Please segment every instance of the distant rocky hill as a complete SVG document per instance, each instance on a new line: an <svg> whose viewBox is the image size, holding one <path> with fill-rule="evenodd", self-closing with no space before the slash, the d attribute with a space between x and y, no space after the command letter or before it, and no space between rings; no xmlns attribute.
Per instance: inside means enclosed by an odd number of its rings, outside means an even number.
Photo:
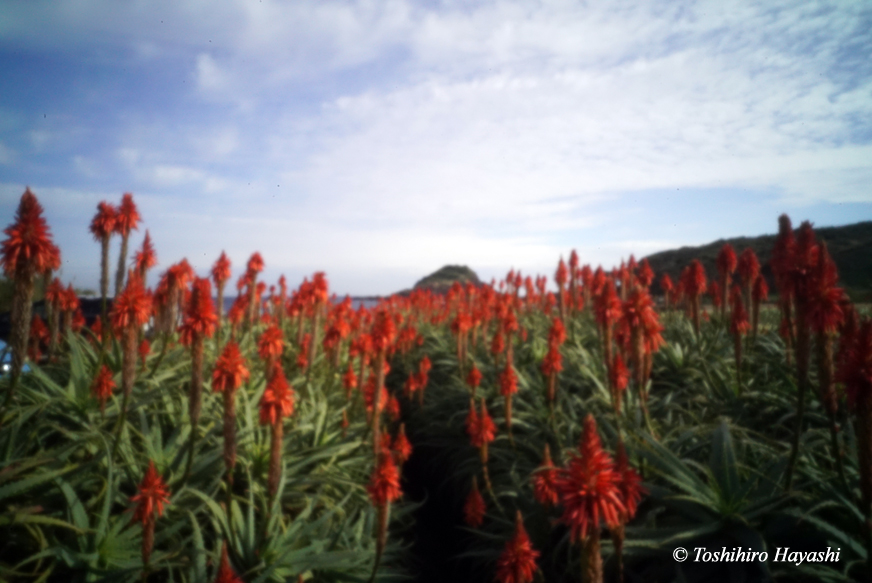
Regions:
<svg viewBox="0 0 872 583"><path fill-rule="evenodd" d="M467 266L453 265L447 265L417 281L412 289L428 289L436 293L446 293L455 282L465 283L469 282L479 286L481 282L476 273ZM408 295L412 290L407 289L398 293L401 295Z"/></svg>
<svg viewBox="0 0 872 583"><path fill-rule="evenodd" d="M841 284L854 301L872 301L872 220L838 227L815 228L817 239L826 242L829 251L839 270ZM751 247L757 255L762 267L762 272L771 290L775 289L769 262L776 234L753 237L741 237L718 240L698 247L687 247L655 253L646 258L656 275L652 291L660 294L659 279L666 272L676 282L682 269L694 259L701 261L709 277L717 276L716 257L724 243L730 243L738 255L747 247Z"/></svg>

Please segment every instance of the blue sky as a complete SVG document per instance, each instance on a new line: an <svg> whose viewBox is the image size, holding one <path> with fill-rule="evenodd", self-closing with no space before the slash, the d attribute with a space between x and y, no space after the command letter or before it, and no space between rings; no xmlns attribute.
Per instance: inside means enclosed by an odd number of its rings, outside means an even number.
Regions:
<svg viewBox="0 0 872 583"><path fill-rule="evenodd" d="M283 272L294 286L312 271L325 270L335 292L374 295L398 291L446 263L468 264L486 279L516 270L552 274L558 258L576 247L584 263L612 265L624 257L728 237L774 232L780 212L824 227L872 219L872 8L867 2L493 1L286 1L269 0L75 1L5 0L0 21L0 222L8 225L26 184L41 200L64 258L63 279L96 289L100 247L86 230L100 200L118 203L123 192L133 192L145 223L132 239L135 248L149 228L162 269L185 256L202 275L225 248L237 274L252 251L262 252L272 282Z"/></svg>

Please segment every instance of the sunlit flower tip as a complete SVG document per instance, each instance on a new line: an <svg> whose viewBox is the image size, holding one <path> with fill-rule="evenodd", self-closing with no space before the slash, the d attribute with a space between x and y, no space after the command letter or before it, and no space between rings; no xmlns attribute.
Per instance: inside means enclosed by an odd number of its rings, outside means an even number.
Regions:
<svg viewBox="0 0 872 583"><path fill-rule="evenodd" d="M60 252L52 241L49 229L43 215L43 209L32 192L28 188L22 196L13 223L3 231L8 236L2 243L1 257L2 266L6 274L11 277L20 269L34 273L41 273L60 265Z"/></svg>
<svg viewBox="0 0 872 583"><path fill-rule="evenodd" d="M477 480L474 476L473 481L473 485L464 504L463 512L464 514L464 521L466 525L472 528L478 528L483 524L486 511L486 504L478 488Z"/></svg>
<svg viewBox="0 0 872 583"><path fill-rule="evenodd" d="M516 516L516 524L514 536L507 544L497 563L496 579L497 583L532 583L537 568L536 561L540 553L534 549L523 524L523 519L519 510Z"/></svg>
<svg viewBox="0 0 872 583"><path fill-rule="evenodd" d="M609 455L602 448L593 416L589 414L585 419L584 430L578 453L572 455L567 467L559 473L557 485L563 510L562 520L570 529L572 540L584 539L604 521L610 528L619 525L621 513L625 511L619 488L619 476L614 470L613 462Z"/></svg>
<svg viewBox="0 0 872 583"><path fill-rule="evenodd" d="M128 279L127 284L115 301L112 311L112 325L117 330L127 329L129 326L140 327L149 321L152 309L152 296L144 287L141 279L137 273L130 273Z"/></svg>
<svg viewBox="0 0 872 583"><path fill-rule="evenodd" d="M224 542L222 548L220 565L214 583L245 583L236 573L230 565L226 541Z"/></svg>
<svg viewBox="0 0 872 583"><path fill-rule="evenodd" d="M549 444L545 444L544 454L542 463L534 474L532 480L533 484L534 496L537 502L547 507L554 506L558 503L559 498L557 488L557 482L558 470L554 466L551 457Z"/></svg>
<svg viewBox="0 0 872 583"><path fill-rule="evenodd" d="M264 262L259 252L254 252L251 256L248 261L247 266L247 272L250 274L257 274L261 272L264 268Z"/></svg>
<svg viewBox="0 0 872 583"><path fill-rule="evenodd" d="M472 388L476 388L479 387L482 379L482 375L478 368L473 363L473 366L467 375L466 380L467 384Z"/></svg>
<svg viewBox="0 0 872 583"><path fill-rule="evenodd" d="M391 455L383 452L379 455L378 462L371 476L367 489L372 502L374 506L379 507L383 506L399 499L402 495L402 491L400 485L400 473Z"/></svg>
<svg viewBox="0 0 872 583"><path fill-rule="evenodd" d="M216 361L212 379L212 388L215 392L234 391L249 379L250 374L244 357L235 341L229 341L225 346L221 354Z"/></svg>
<svg viewBox="0 0 872 583"><path fill-rule="evenodd" d="M219 287L229 279L231 275L231 263L225 252L223 250L222 253L213 265L211 271L211 275L216 287Z"/></svg>
<svg viewBox="0 0 872 583"><path fill-rule="evenodd" d="M623 442L619 442L616 453L616 461L615 468L620 480L619 487L625 511L624 515L625 523L634 517L639 503L642 497L647 491L641 484L641 479L634 469L629 466L627 455Z"/></svg>
<svg viewBox="0 0 872 583"><path fill-rule="evenodd" d="M412 453L412 445L408 440L405 431L405 424L402 423L395 439L393 440L392 447L397 463L402 464L406 462L410 457Z"/></svg>
<svg viewBox="0 0 872 583"><path fill-rule="evenodd" d="M261 425L274 425L283 418L292 415L294 410L294 394L293 390L287 381L280 365L275 364L271 373L270 379L267 385L259 404L260 421Z"/></svg>
<svg viewBox="0 0 872 583"><path fill-rule="evenodd" d="M211 284L208 278L198 278L194 281L183 324L180 329L182 344L191 345L196 338L206 338L211 337L217 327L217 319L211 294Z"/></svg>
<svg viewBox="0 0 872 583"><path fill-rule="evenodd" d="M91 223L89 229L90 231L99 242L104 237L109 236L114 232L117 213L117 209L109 203L103 201L98 204L98 210Z"/></svg>
<svg viewBox="0 0 872 583"><path fill-rule="evenodd" d="M144 524L162 515L165 504L169 503L169 490L154 466L154 462L150 460L148 468L139 487L138 493L129 499L137 504L132 521L140 521Z"/></svg>
<svg viewBox="0 0 872 583"><path fill-rule="evenodd" d="M119 205L115 223L115 232L123 236L129 234L131 230L136 230L141 219L131 193L124 193L120 205Z"/></svg>
<svg viewBox="0 0 872 583"><path fill-rule="evenodd" d="M283 341L281 329L276 325L271 325L262 333L258 343L258 355L265 361L278 358L282 354L283 348Z"/></svg>

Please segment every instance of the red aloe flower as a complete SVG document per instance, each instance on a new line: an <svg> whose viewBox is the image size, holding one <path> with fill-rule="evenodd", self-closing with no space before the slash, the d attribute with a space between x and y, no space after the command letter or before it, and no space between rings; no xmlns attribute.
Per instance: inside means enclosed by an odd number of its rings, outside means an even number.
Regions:
<svg viewBox="0 0 872 583"><path fill-rule="evenodd" d="M245 360L235 341L231 340L227 344L216 361L212 379L212 390L218 392L223 392L224 413L223 418L224 459L228 475L232 475L232 471L235 466L236 456L236 422L234 393L250 376Z"/></svg>
<svg viewBox="0 0 872 583"><path fill-rule="evenodd" d="M16 221L4 230L7 237L2 244L2 266L6 275L13 278L20 273L43 273L59 262L59 251L52 241L50 232L46 222L42 215L43 209L31 191L28 188L22 196L16 215Z"/></svg>
<svg viewBox="0 0 872 583"><path fill-rule="evenodd" d="M6 275L14 282L10 321L11 325L9 343L12 350L12 381L9 386L6 402L11 400L17 379L22 369L26 353L31 322L33 288L35 275L52 269L60 263L60 252L52 241L49 229L43 215L43 210L35 196L28 188L22 196L16 214L14 222L3 231L8 236L2 243L0 262Z"/></svg>
<svg viewBox="0 0 872 583"><path fill-rule="evenodd" d="M486 504L478 488L477 482L477 478L473 476L473 485L464 504L463 512L466 525L472 528L479 528L483 523L486 512Z"/></svg>
<svg viewBox="0 0 872 583"><path fill-rule="evenodd" d="M101 412L105 409L105 403L112 394L113 390L117 387L113 379L113 375L110 369L106 365L102 365L101 369L95 377L91 387L91 394L99 401Z"/></svg>
<svg viewBox="0 0 872 583"><path fill-rule="evenodd" d="M808 290L807 309L807 320L812 330L819 334L833 334L844 320L844 314L841 307L845 296L844 291L838 287L838 272L835 264L830 257L825 243L821 243L818 252L818 263L812 275Z"/></svg>
<svg viewBox="0 0 872 583"><path fill-rule="evenodd" d="M381 398L385 375L384 367L388 349L394 342L396 335L396 325L392 315L384 308L377 310L371 332L372 342L377 355L374 367L376 374L376 389L373 393L374 398L372 419L373 429L373 451L376 456L379 451L379 445L381 413L384 404Z"/></svg>
<svg viewBox="0 0 872 583"><path fill-rule="evenodd" d="M139 277L135 276L129 279L128 284L120 295L115 300L112 312L112 325L119 332L131 328L138 329L148 322L152 308L152 296L144 287Z"/></svg>
<svg viewBox="0 0 872 583"><path fill-rule="evenodd" d="M479 431L479 418L477 410L475 406L475 402L474 398L470 398L470 405L468 414L465 421L466 432L470 438L471 444L477 447L480 446L476 442Z"/></svg>
<svg viewBox="0 0 872 583"><path fill-rule="evenodd" d="M236 342L230 340L225 346L221 354L216 361L212 379L212 389L216 392L234 391L247 381L250 375L245 359L240 350Z"/></svg>
<svg viewBox="0 0 872 583"><path fill-rule="evenodd" d="M141 250L136 253L134 257L134 267L139 273L143 280L146 281L146 275L148 270L157 265L157 259L155 250L150 237L149 230L146 231Z"/></svg>
<svg viewBox="0 0 872 583"><path fill-rule="evenodd" d="M276 360L281 356L283 349L283 339L281 330L275 325L270 325L261 335L258 341L258 354L268 365Z"/></svg>
<svg viewBox="0 0 872 583"><path fill-rule="evenodd" d="M473 365L466 378L467 384L471 387L473 399L476 395L477 389L480 385L482 379L482 375L480 371L476 366L474 362Z"/></svg>
<svg viewBox="0 0 872 583"><path fill-rule="evenodd" d="M259 403L260 424L265 425L275 425L284 417L292 416L294 409L294 390L289 384L280 365L274 364L271 372L270 379Z"/></svg>
<svg viewBox="0 0 872 583"><path fill-rule="evenodd" d="M129 237L131 231L137 229L141 219L131 193L124 193L115 218L114 232L122 236L122 242L115 282L115 292L116 296L120 293L124 283L124 278L126 267Z"/></svg>
<svg viewBox="0 0 872 583"><path fill-rule="evenodd" d="M511 363L507 362L505 367L499 376L500 394L507 398L518 392L518 378Z"/></svg>
<svg viewBox="0 0 872 583"><path fill-rule="evenodd" d="M753 334L756 338L758 328L760 303L768 299L769 290L765 279L762 275L758 275L754 283L752 291L752 326Z"/></svg>
<svg viewBox="0 0 872 583"><path fill-rule="evenodd" d="M610 387L612 392L614 408L620 412L623 394L629 383L629 372L620 354L616 354L613 363L608 372Z"/></svg>
<svg viewBox="0 0 872 583"><path fill-rule="evenodd" d="M247 270L249 273L258 274L263 271L264 267L264 262L259 252L254 252L250 257L247 264Z"/></svg>
<svg viewBox="0 0 872 583"><path fill-rule="evenodd" d="M746 312L742 301L741 294L737 286L734 286L731 294L732 298L731 302L732 306L732 311L730 329L731 334L736 337L740 337L745 334L750 330L750 326Z"/></svg>
<svg viewBox="0 0 872 583"><path fill-rule="evenodd" d="M584 423L584 431L579 447L579 454L573 454L566 469L558 475L557 486L563 508L562 520L570 529L572 540L584 539L599 529L601 520L611 527L619 524L621 515L626 509L621 499L619 487L619 476L614 470L613 462L608 453L603 450L593 416L588 413Z"/></svg>
<svg viewBox="0 0 872 583"><path fill-rule="evenodd" d="M707 280L705 271L700 261L695 259L691 262L689 266L683 274L682 280L684 291L690 302L691 313L695 334L699 337L700 321L700 313L699 298L706 289Z"/></svg>
<svg viewBox="0 0 872 583"><path fill-rule="evenodd" d="M470 428L468 416L467 421L467 431L471 428L474 430L470 435L472 445L476 447L481 447L493 441L494 441L497 429L488 411L483 397L481 401L480 411L476 417L476 421Z"/></svg>
<svg viewBox="0 0 872 583"><path fill-rule="evenodd" d="M29 358L34 361L38 361L41 357L41 347L46 344L49 338L49 331L41 317L38 314L33 317L29 332L29 340L30 344L28 352Z"/></svg>
<svg viewBox="0 0 872 583"><path fill-rule="evenodd" d="M379 460L374 470L367 487L367 491L374 506L379 507L386 505L397 500L402 496L402 492L399 481L400 477L400 473L391 455L381 452L379 456Z"/></svg>
<svg viewBox="0 0 872 583"><path fill-rule="evenodd" d="M126 286L120 295L116 298L112 312L112 323L122 341L122 389L124 397L124 402L118 436L120 439L120 432L126 418L126 409L132 390L135 378L136 368L136 353L138 334L142 327L149 319L152 309L152 298L150 294L144 287L138 274L131 273Z"/></svg>
<svg viewBox="0 0 872 583"><path fill-rule="evenodd" d="M229 560L227 546L226 542L223 542L220 565L214 583L245 583L236 573L231 566Z"/></svg>
<svg viewBox="0 0 872 583"><path fill-rule="evenodd" d="M199 278L194 281L192 293L188 302L184 321L180 329L180 338L183 344L191 347L192 363L189 390L189 416L192 429L190 436L190 451L188 468L190 469L193 460L196 437L201 407L201 397L202 389L204 340L212 335L216 327L217 320L212 302L210 281L205 278Z"/></svg>
<svg viewBox="0 0 872 583"><path fill-rule="evenodd" d="M151 344L147 338L143 338L139 345L137 350L140 360L141 366L144 366L146 361L147 356L150 354L151 348Z"/></svg>
<svg viewBox="0 0 872 583"><path fill-rule="evenodd" d="M673 293L675 289L674 283L671 278L668 274L664 274L661 279L660 286L664 293L665 301L667 310L671 308L671 306L673 299Z"/></svg>
<svg viewBox="0 0 872 583"><path fill-rule="evenodd" d="M122 197L122 201L119 206L114 226L114 231L122 236L129 235L132 230L136 230L141 219L131 193L124 193Z"/></svg>
<svg viewBox="0 0 872 583"><path fill-rule="evenodd" d="M546 508L557 505L559 499L558 495L557 486L558 471L553 464L551 457L549 444L545 443L544 454L542 463L534 474L532 480L535 500L544 505Z"/></svg>
<svg viewBox="0 0 872 583"><path fill-rule="evenodd" d="M224 308L224 295L223 297L224 288L231 275L231 264L229 259L223 250L222 253L213 265L210 272L217 291L217 307L219 324L223 316Z"/></svg>
<svg viewBox="0 0 872 583"><path fill-rule="evenodd" d="M346 399L350 399L352 390L358 386L358 379L354 372L352 364L349 359L346 371L343 375L342 379L344 390L345 388Z"/></svg>
<svg viewBox="0 0 872 583"><path fill-rule="evenodd" d="M619 479L619 488L624 509L621 522L625 524L634 517L639 503L643 494L647 493L647 490L641 486L641 479L634 469L629 465L627 456L623 442L619 442L616 454L615 470Z"/></svg>
<svg viewBox="0 0 872 583"><path fill-rule="evenodd" d="M200 339L211 337L215 330L217 322L217 318L214 312L214 306L211 294L211 284L208 278L198 278L194 282L190 300L187 306L187 311L182 325L179 330L181 343L189 347Z"/></svg>
<svg viewBox="0 0 872 583"><path fill-rule="evenodd" d="M519 510L516 516L516 526L513 538L507 542L505 549L498 560L495 580L499 583L531 583L537 569L536 560L541 554L534 549L523 524L523 519Z"/></svg>
<svg viewBox="0 0 872 583"><path fill-rule="evenodd" d="M717 257L716 262L717 268L720 276L721 300L721 314L724 318L726 307L728 290L731 288L730 279L737 266L737 258L734 250L730 244L726 242L721 249Z"/></svg>
<svg viewBox="0 0 872 583"><path fill-rule="evenodd" d="M109 237L114 233L117 214L117 209L110 203L103 201L98 204L98 211L92 220L89 229L94 236L96 240L100 241L104 237Z"/></svg>
<svg viewBox="0 0 872 583"><path fill-rule="evenodd" d="M405 431L405 423L401 423L397 436L393 439L392 448L395 457L398 464L402 465L409 459L412 453L412 445L408 440Z"/></svg>
<svg viewBox="0 0 872 583"><path fill-rule="evenodd" d="M153 545L156 518L162 515L164 504L169 503L169 489L155 468L154 463L150 460L148 468L139 487L138 493L129 499L137 505L131 522L141 521L143 525L142 560L147 569Z"/></svg>
<svg viewBox="0 0 872 583"><path fill-rule="evenodd" d="M270 459L268 475L268 490L270 497L274 499L277 493L281 472L281 455L283 447L283 418L292 414L294 407L294 393L287 381L280 365L277 363L273 365L269 381L259 404L260 416L260 423L264 425L271 424L271 436Z"/></svg>
<svg viewBox="0 0 872 583"><path fill-rule="evenodd" d="M643 258L639 265L636 276L638 283L645 288L649 288L654 279L654 273L650 266L647 258Z"/></svg>
<svg viewBox="0 0 872 583"><path fill-rule="evenodd" d="M155 468L154 462L150 461L149 466L140 484L138 493L129 499L137 504L132 521L141 521L143 525L162 515L165 504L169 503L169 489Z"/></svg>

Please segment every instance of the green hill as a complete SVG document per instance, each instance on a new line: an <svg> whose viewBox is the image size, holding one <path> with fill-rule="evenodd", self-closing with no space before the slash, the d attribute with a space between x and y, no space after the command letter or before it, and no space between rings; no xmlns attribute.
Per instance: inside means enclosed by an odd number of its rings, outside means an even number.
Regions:
<svg viewBox="0 0 872 583"><path fill-rule="evenodd" d="M479 286L481 282L476 273L467 266L451 265L446 265L431 274L426 276L415 283L414 289L429 289L437 293L446 293L455 282L465 283L469 282Z"/></svg>
<svg viewBox="0 0 872 583"><path fill-rule="evenodd" d="M844 226L815 228L817 238L827 243L828 249L839 270L841 284L855 302L872 300L872 220ZM660 294L659 280L663 273L668 273L676 283L682 269L694 259L699 259L705 267L708 277L717 276L716 257L724 243L730 243L738 256L746 247L752 247L760 261L763 274L773 293L775 289L769 262L776 234L753 237L741 237L718 240L698 247L684 247L652 254L646 258L656 275L652 291Z"/></svg>

